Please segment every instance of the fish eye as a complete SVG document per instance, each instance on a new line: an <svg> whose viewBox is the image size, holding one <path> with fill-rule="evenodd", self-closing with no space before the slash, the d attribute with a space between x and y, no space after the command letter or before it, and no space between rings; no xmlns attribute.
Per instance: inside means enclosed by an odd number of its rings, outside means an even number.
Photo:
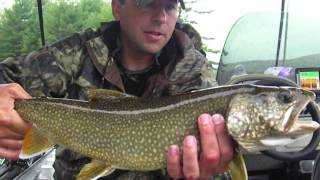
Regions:
<svg viewBox="0 0 320 180"><path fill-rule="evenodd" d="M285 103L289 103L293 101L293 97L291 92L289 91L281 91L278 95L278 97L280 101Z"/></svg>

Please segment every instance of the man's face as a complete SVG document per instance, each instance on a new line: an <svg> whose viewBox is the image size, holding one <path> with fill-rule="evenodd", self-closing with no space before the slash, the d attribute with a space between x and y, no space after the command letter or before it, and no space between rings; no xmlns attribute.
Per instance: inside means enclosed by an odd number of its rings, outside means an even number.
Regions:
<svg viewBox="0 0 320 180"><path fill-rule="evenodd" d="M122 43L126 43L123 45L144 54L154 54L160 51L164 47L171 37L174 30L177 19L177 0L156 0L144 6L138 6L136 0L126 0L124 4L120 5L115 9L114 3L113 5L114 15L116 19L120 21ZM120 2L117 0L116 0L115 4Z"/></svg>

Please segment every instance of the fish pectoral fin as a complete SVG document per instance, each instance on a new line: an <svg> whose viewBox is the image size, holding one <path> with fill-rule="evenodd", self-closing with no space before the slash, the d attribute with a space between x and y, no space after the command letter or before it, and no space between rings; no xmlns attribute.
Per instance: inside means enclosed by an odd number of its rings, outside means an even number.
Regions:
<svg viewBox="0 0 320 180"><path fill-rule="evenodd" d="M232 180L248 180L248 176L246 167L244 159L242 154L237 150L234 152L234 156L233 159L230 163L228 167L229 169L228 171L230 175Z"/></svg>
<svg viewBox="0 0 320 180"><path fill-rule="evenodd" d="M27 159L41 154L53 148L55 144L43 135L35 128L30 128L27 133L24 139L21 151L19 157L19 158L23 159Z"/></svg>
<svg viewBox="0 0 320 180"><path fill-rule="evenodd" d="M112 165L105 162L96 160L92 160L92 161L84 166L81 170L77 177L77 180L86 180L90 179L94 180L107 175L113 172L114 170L114 168L112 168Z"/></svg>

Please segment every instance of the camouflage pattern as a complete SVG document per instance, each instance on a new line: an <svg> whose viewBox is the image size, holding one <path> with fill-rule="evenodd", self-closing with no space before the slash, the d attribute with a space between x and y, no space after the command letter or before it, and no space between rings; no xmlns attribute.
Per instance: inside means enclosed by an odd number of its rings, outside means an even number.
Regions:
<svg viewBox="0 0 320 180"><path fill-rule="evenodd" d="M20 84L33 96L44 96L64 98L87 99L86 94L86 90L94 88L102 88L118 90L126 93L124 81L121 75L123 73L117 64L117 53L121 47L118 41L120 27L118 22L110 22L103 25L96 31L89 29L79 33L76 33L56 43L24 56L8 58L0 63L0 83L7 83L16 82ZM201 42L200 38L194 37L199 34L182 25L178 25L173 35L169 42L157 56L157 65L158 71L148 78L146 88L141 96L153 98L161 97L212 86L213 78L211 71L207 68L205 56L200 52ZM89 162L89 158L83 156L58 146L55 167L56 170L55 175L55 179L74 179L83 165ZM162 170L149 174L145 174L152 179L167 179ZM104 179L114 179L123 177L124 171L116 171ZM194 39L198 39L198 42L194 43ZM193 45L197 43L197 49ZM187 35L191 34L191 39Z"/></svg>

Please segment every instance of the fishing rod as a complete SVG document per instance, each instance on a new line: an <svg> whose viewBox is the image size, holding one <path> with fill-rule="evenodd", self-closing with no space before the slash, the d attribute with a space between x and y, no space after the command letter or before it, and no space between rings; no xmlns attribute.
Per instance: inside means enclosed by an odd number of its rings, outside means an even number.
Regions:
<svg viewBox="0 0 320 180"><path fill-rule="evenodd" d="M285 8L286 1L284 0L282 0L281 7L280 21L279 28L278 40L277 47L277 51L275 65L276 67L279 66L279 59L281 47L282 41L283 24L284 20Z"/></svg>
<svg viewBox="0 0 320 180"><path fill-rule="evenodd" d="M37 0L38 13L39 19L39 25L41 36L42 47L43 46L45 46L45 41L44 26L43 16L42 5L42 0Z"/></svg>

